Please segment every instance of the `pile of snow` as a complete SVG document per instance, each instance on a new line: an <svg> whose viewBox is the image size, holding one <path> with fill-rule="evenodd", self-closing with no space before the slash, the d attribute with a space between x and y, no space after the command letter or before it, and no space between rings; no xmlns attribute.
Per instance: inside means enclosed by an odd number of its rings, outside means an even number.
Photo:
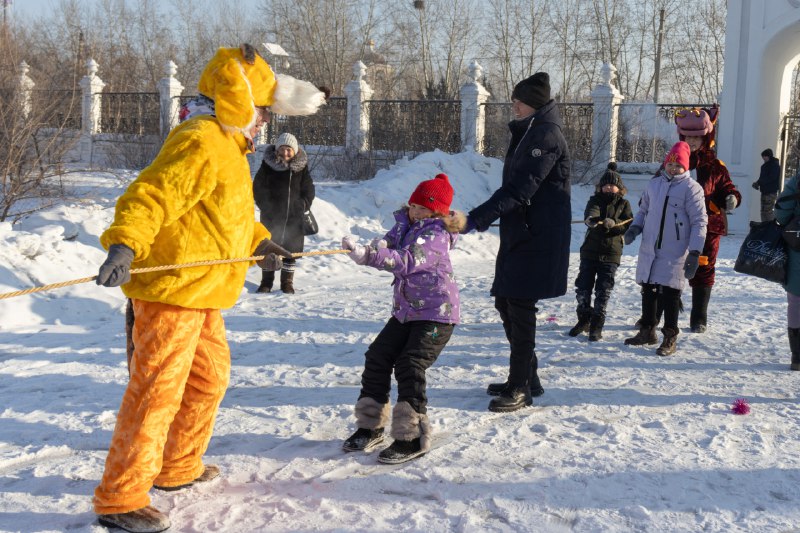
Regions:
<svg viewBox="0 0 800 533"><path fill-rule="evenodd" d="M391 304L390 274L354 265L346 256L323 256L299 261L295 296L254 294L260 272L252 268L238 304L225 312L233 363L231 382L206 459L222 467L221 479L177 493L152 492L153 504L168 513L177 531L792 531L800 520L800 410L797 405L797 374L788 371L784 293L779 286L736 274L731 269L741 238L724 238L706 335L689 334L685 313L676 356L659 359L653 347L635 348L622 345L639 313L640 295L633 279L635 255L623 256L603 341L596 343L564 336L574 319L574 294L539 303L542 327L536 337L545 394L530 408L508 415L487 412L486 384L506 378L509 348L489 294L498 240L495 229L463 237L452 254L461 289L463 322L428 375L429 414L434 432L434 449L422 458L400 466L378 465L374 455L344 454L339 445L353 430L352 407L358 396L364 351L388 318ZM86 283L0 302L0 531L100 531L89 499L100 477L126 378L122 292ZM16 225L0 224L0 293L94 275L105 256L97 238L112 220L114 201L134 174L124 173L118 181L105 174L85 173L74 186L86 188L85 201L44 211ZM442 171L450 176L456 192L453 208L466 210L485 200L500 183L501 162L475 155L434 152L400 163L361 183L319 182L314 210L321 232L307 241L307 249L336 249L346 233L370 240L390 228L393 211L406 201L418 182ZM580 219L592 187L573 188L573 218ZM576 276L583 225L574 225L570 279ZM750 415L732 415L730 405L742 396L751 404Z"/></svg>

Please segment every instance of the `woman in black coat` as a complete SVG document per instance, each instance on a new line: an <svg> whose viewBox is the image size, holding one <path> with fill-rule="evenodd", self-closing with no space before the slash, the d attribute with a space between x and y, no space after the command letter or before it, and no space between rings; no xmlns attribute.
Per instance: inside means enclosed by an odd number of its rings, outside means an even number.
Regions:
<svg viewBox="0 0 800 533"><path fill-rule="evenodd" d="M488 385L487 394L496 396L489 405L489 410L501 412L513 411L532 404L532 396L538 396L544 393L538 375L538 360L535 353L536 304L539 300L561 296L566 293L571 231L570 164L568 147L562 132L563 125L555 102L550 97L549 75L541 71L517 84L512 94L513 109L515 118L510 124L511 140L505 159L501 187L485 202L469 212L466 222L467 230L485 231L499 217L500 248L497 256L494 281L491 290L511 348L509 376L507 382Z"/></svg>
<svg viewBox="0 0 800 533"><path fill-rule="evenodd" d="M281 133L273 144L266 147L262 163L254 179L253 188L255 202L260 211L260 221L270 230L272 240L293 253L302 252L304 247L303 213L309 209L315 197L315 188L309 172L307 154L299 147L296 137L289 133ZM281 290L285 293L294 294L293 280L296 259L285 259L281 271ZM257 290L260 293L270 292L274 282L274 271L262 271L262 280Z"/></svg>

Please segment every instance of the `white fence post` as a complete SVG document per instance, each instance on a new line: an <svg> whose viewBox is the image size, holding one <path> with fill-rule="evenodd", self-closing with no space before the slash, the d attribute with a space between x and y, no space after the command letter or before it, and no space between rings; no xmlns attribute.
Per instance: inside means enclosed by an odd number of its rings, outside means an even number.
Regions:
<svg viewBox="0 0 800 533"><path fill-rule="evenodd" d="M160 133L162 138L166 136L172 128L178 125L179 121L180 103L179 97L182 93L184 86L174 77L177 72L177 65L170 59L166 64L166 77L159 80L158 85L160 105Z"/></svg>
<svg viewBox="0 0 800 533"><path fill-rule="evenodd" d="M19 108L23 116L27 119L30 115L32 108L32 91L35 84L32 79L27 75L30 70L29 65L24 61L22 61L19 66L18 70L19 74L17 79L16 96Z"/></svg>
<svg viewBox="0 0 800 533"><path fill-rule="evenodd" d="M593 106L592 145L591 162L592 166L603 165L610 161L615 160L617 142L619 110L618 104L625 98L614 85L613 81L616 76L617 69L610 63L604 63L601 68L601 83L592 91L591 95Z"/></svg>
<svg viewBox="0 0 800 533"><path fill-rule="evenodd" d="M365 103L372 97L373 91L364 79L366 72L366 67L363 62L359 61L354 64L353 71L355 78L346 85L344 91L347 98L346 143L345 148L348 153L359 153L367 151L369 147L369 104Z"/></svg>
<svg viewBox="0 0 800 533"><path fill-rule="evenodd" d="M80 147L81 161L91 163L92 157L92 145L93 141L92 136L101 131L100 123L101 121L101 92L105 84L96 74L98 70L98 65L93 59L89 59L87 63L87 75L81 79L80 84L82 91L82 123Z"/></svg>
<svg viewBox="0 0 800 533"><path fill-rule="evenodd" d="M460 126L461 130L461 151L475 151L479 153L483 153L483 147L485 128L485 109L483 105L487 100L490 94L479 81L484 71L475 59L469 65L468 73L470 80L460 88L461 108Z"/></svg>

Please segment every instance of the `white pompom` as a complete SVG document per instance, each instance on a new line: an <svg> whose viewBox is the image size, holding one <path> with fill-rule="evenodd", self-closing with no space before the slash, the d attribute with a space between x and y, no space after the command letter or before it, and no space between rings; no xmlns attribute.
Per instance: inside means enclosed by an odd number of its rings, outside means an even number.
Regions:
<svg viewBox="0 0 800 533"><path fill-rule="evenodd" d="M276 74L277 86L274 95L274 102L270 109L274 114L295 116L298 115L310 115L316 113L320 106L325 103L325 97L324 93L311 83L283 74Z"/></svg>

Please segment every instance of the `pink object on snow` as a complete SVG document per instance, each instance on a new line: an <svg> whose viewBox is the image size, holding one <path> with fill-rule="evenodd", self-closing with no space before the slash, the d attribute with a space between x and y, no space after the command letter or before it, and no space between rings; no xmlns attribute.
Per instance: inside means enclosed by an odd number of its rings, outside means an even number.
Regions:
<svg viewBox="0 0 800 533"><path fill-rule="evenodd" d="M748 403L745 398L737 398L733 403L731 410L734 414L745 415L750 413L750 407Z"/></svg>

